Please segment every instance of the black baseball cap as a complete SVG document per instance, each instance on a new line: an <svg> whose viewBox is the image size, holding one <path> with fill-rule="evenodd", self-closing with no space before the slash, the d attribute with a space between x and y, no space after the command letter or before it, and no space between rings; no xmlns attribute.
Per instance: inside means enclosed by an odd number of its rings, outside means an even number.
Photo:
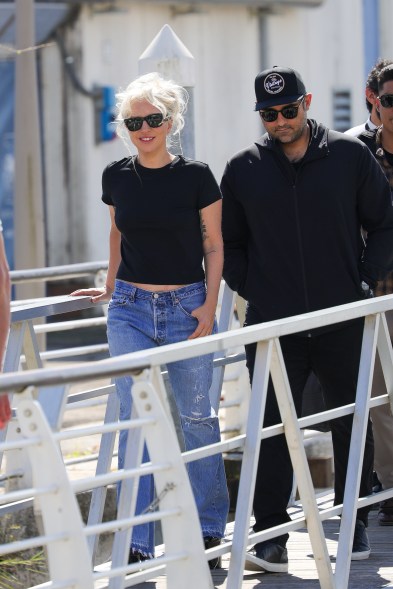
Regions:
<svg viewBox="0 0 393 589"><path fill-rule="evenodd" d="M267 69L258 74L255 80L255 86L256 102L255 109L256 111L278 105L283 104L288 104L296 101L301 97L306 94L306 89L303 81L299 73L295 70L290 68L275 66L273 68Z"/></svg>

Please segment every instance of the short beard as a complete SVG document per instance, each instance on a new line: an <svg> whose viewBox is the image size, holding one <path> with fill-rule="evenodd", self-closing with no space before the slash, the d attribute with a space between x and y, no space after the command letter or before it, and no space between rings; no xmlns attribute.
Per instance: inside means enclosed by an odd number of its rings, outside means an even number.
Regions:
<svg viewBox="0 0 393 589"><path fill-rule="evenodd" d="M278 136L275 137L277 142L283 144L288 144L296 142L297 140L301 138L304 132L307 127L307 118L305 118L303 126L298 130L294 132L292 136L286 140L285 139L283 140Z"/></svg>

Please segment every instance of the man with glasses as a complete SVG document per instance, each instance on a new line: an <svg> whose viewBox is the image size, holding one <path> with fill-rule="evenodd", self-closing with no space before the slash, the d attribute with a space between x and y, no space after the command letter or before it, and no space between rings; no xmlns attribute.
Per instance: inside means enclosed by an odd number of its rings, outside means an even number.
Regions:
<svg viewBox="0 0 393 589"><path fill-rule="evenodd" d="M363 123L347 130L345 133L357 137L364 131L373 131L381 124L379 115L377 109L378 87L378 75L385 67L393 63L391 59L379 59L369 73L367 78L365 90L365 99L366 105L369 115L368 119Z"/></svg>
<svg viewBox="0 0 393 589"><path fill-rule="evenodd" d="M372 131L365 131L359 135L359 139L367 145L378 161L389 182L393 201L393 63L392 63L381 70L378 76L377 83L378 90L376 98L376 107L381 126ZM384 405L371 409L375 447L374 465L382 490L393 488L393 418L389 405ZM383 526L393 525L393 497L381 502L378 517L379 524ZM372 394L376 396L386 393L386 387L378 356L374 376ZM393 293L393 273L389 273L385 280L378 282L374 292L377 297ZM391 337L393 340L393 311L385 313Z"/></svg>
<svg viewBox="0 0 393 589"><path fill-rule="evenodd" d="M276 67L260 72L255 81L256 109L267 132L251 146L235 155L227 164L221 184L223 196L224 277L230 287L248 301L245 325L251 325L348 303L368 297L372 288L393 268L393 210L388 183L379 166L366 147L356 139L329 129L307 116L312 97L298 72L290 68ZM312 370L321 382L328 410L355 401L364 320L357 319L283 337L280 341L296 409L300 415L303 389ZM255 533L290 521L286 508L291 494L293 473L285 438L281 435L265 439L261 445L254 499ZM273 539L257 543L246 559L247 569L274 572L288 572L287 533ZM342 504L352 425L352 415L331 420L335 468L335 504ZM366 530L369 507L358 508L351 559L358 560L369 558L370 547ZM368 423L359 496L370 494L373 462L372 424ZM270 379L264 419L264 427L281 422L273 387ZM247 345L246 349L247 365L252 379L257 345ZM361 226L368 231L367 247L361 236Z"/></svg>

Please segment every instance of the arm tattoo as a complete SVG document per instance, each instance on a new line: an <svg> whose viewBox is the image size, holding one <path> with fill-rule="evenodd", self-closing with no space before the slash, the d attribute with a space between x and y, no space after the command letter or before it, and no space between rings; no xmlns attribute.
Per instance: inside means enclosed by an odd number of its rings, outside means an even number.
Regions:
<svg viewBox="0 0 393 589"><path fill-rule="evenodd" d="M202 213L200 210L200 223L201 227L202 241L204 241L208 238L206 225L203 219Z"/></svg>

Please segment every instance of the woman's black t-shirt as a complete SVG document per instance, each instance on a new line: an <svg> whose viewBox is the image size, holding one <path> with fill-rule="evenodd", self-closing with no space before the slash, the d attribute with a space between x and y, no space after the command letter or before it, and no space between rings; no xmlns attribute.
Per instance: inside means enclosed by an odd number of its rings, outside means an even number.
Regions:
<svg viewBox="0 0 393 589"><path fill-rule="evenodd" d="M103 202L115 208L115 223L121 234L121 261L116 277L125 281L149 284L190 284L205 279L202 265L203 253L199 210L221 199L220 189L210 169L207 164L178 156L169 164L161 168L153 169L140 166L134 156L109 164L104 170L102 177Z"/></svg>

